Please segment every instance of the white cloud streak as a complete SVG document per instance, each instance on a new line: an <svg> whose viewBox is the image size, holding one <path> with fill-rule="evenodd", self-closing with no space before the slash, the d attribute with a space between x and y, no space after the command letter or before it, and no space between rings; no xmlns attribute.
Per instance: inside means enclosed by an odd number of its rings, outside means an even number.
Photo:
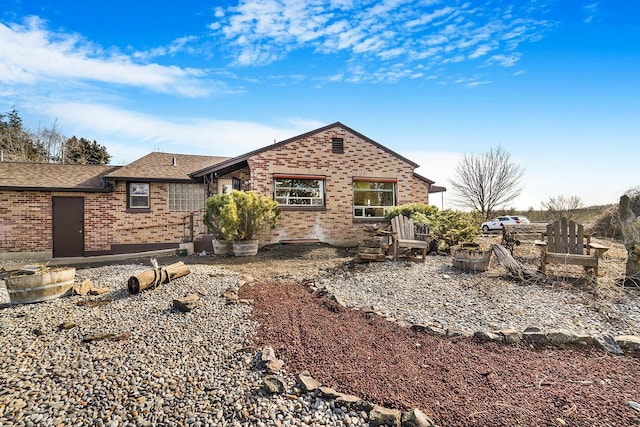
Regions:
<svg viewBox="0 0 640 427"><path fill-rule="evenodd" d="M115 163L129 162L152 150L148 147L159 147L162 151L225 156L235 156L296 135L327 124L314 121L295 119L290 120L281 127L277 127L253 122L196 118L167 120L140 113L97 104L71 102L54 104L46 106L47 110L56 111L58 119L68 127L80 132L84 130L102 135L101 143L108 141L115 141L107 144L108 151L113 154ZM127 144L131 147L140 148L129 153L125 148Z"/></svg>
<svg viewBox="0 0 640 427"><path fill-rule="evenodd" d="M57 33L47 30L43 21L35 17L31 17L26 20L24 25L15 24L5 25L0 22L0 83L8 84L32 85L43 82L86 81L129 86L163 93L189 97L201 97L211 93L215 85L206 82L206 71L199 69L135 62L133 58L119 53L108 53L84 40L79 35ZM188 39L176 41L172 49L179 49L179 45L188 42ZM165 50L165 54L171 51L170 47Z"/></svg>

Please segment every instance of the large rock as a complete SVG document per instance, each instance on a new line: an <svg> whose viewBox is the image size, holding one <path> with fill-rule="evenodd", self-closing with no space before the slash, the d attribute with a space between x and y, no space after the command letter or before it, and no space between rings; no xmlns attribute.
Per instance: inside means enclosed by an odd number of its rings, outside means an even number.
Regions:
<svg viewBox="0 0 640 427"><path fill-rule="evenodd" d="M372 409L369 414L369 426L389 426L393 427L400 426L401 416L402 414L400 410L387 408L376 405Z"/></svg>

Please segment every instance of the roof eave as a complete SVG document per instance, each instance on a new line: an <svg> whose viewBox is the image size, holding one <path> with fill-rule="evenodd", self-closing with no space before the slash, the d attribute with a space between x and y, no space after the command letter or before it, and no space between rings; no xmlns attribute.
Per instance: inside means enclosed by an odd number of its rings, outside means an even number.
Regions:
<svg viewBox="0 0 640 427"><path fill-rule="evenodd" d="M111 192L111 189L107 187L103 188L99 188L91 187L90 188L74 187L69 188L63 187L34 187L12 186L0 186L0 190L7 191L37 191L44 192L48 191L55 192L83 192L104 193Z"/></svg>
<svg viewBox="0 0 640 427"><path fill-rule="evenodd" d="M434 184L435 182L419 174L414 172L413 175L415 177L430 184Z"/></svg>

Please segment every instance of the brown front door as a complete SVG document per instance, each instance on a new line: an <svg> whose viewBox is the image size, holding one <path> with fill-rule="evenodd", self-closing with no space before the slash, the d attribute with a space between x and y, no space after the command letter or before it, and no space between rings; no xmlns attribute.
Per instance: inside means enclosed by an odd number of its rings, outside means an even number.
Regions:
<svg viewBox="0 0 640 427"><path fill-rule="evenodd" d="M83 197L52 197L53 235L53 257L75 257L84 255L84 201Z"/></svg>

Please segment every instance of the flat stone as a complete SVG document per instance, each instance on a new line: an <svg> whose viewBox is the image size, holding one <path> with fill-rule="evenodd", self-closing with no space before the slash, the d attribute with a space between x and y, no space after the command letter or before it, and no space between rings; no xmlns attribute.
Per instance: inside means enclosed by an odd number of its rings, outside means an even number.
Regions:
<svg viewBox="0 0 640 427"><path fill-rule="evenodd" d="M308 371L301 372L298 377L298 380L304 391L311 392L321 387L321 383L309 375Z"/></svg>
<svg viewBox="0 0 640 427"><path fill-rule="evenodd" d="M570 331L562 329L555 329L547 332L547 337L550 343L558 345L570 344L574 344L577 342L578 336L574 333Z"/></svg>
<svg viewBox="0 0 640 427"><path fill-rule="evenodd" d="M101 287L103 288L93 288L89 291L89 295L102 295L109 292L110 290L110 289L106 287Z"/></svg>
<svg viewBox="0 0 640 427"><path fill-rule="evenodd" d="M200 297L196 294L189 294L181 298L173 300L173 307L181 311L185 312L189 312L196 308L198 304Z"/></svg>
<svg viewBox="0 0 640 427"><path fill-rule="evenodd" d="M511 329L505 329L498 332L498 333L504 337L504 341L509 344L514 344L518 342L522 339L522 334L519 332L515 330Z"/></svg>
<svg viewBox="0 0 640 427"><path fill-rule="evenodd" d="M82 340L82 342L91 342L100 340L109 339L115 336L115 334L111 333L92 333L94 334L89 334L84 336Z"/></svg>
<svg viewBox="0 0 640 427"><path fill-rule="evenodd" d="M403 413L401 419L401 423L402 427L434 427L435 423L425 414L420 410L415 408L410 410Z"/></svg>
<svg viewBox="0 0 640 427"><path fill-rule="evenodd" d="M283 394L286 388L283 380L274 376L270 375L264 377L263 380L264 389L267 393L272 394Z"/></svg>
<svg viewBox="0 0 640 427"><path fill-rule="evenodd" d="M476 331L473 336L476 339L480 341L486 342L487 341L498 341L504 339L499 335L491 332L485 331Z"/></svg>
<svg viewBox="0 0 640 427"><path fill-rule="evenodd" d="M396 409L391 409L375 405L373 409L369 413L369 425L372 426L399 426L400 424L402 414L400 410Z"/></svg>
<svg viewBox="0 0 640 427"><path fill-rule="evenodd" d="M547 335L538 328L527 328L522 335L524 341L530 344L539 344L543 345L548 343Z"/></svg>
<svg viewBox="0 0 640 427"><path fill-rule="evenodd" d="M266 346L261 350L260 359L264 366L266 366L267 362L277 360L275 353L272 347L270 346Z"/></svg>
<svg viewBox="0 0 640 427"><path fill-rule="evenodd" d="M621 335L614 338L615 341L622 349L630 351L640 351L640 336L630 335Z"/></svg>
<svg viewBox="0 0 640 427"><path fill-rule="evenodd" d="M440 335L442 336L446 336L447 333L445 329L432 325L428 325L426 329L428 331L434 334Z"/></svg>
<svg viewBox="0 0 640 427"><path fill-rule="evenodd" d="M60 330L68 330L77 327L77 323L72 321L66 321L62 323L58 326L59 331Z"/></svg>
<svg viewBox="0 0 640 427"><path fill-rule="evenodd" d="M594 338L595 340L595 345L604 350L610 353L617 355L621 355L624 353L620 347L616 342L612 336L608 335L602 335Z"/></svg>
<svg viewBox="0 0 640 427"><path fill-rule="evenodd" d="M75 294L84 296L88 294L91 290L93 286L93 285L90 279L86 279L79 285L77 285L73 287L74 291Z"/></svg>
<svg viewBox="0 0 640 427"><path fill-rule="evenodd" d="M348 394L342 394L336 398L335 402L337 405L346 407L347 409L351 409L357 407L359 403L362 399L357 396Z"/></svg>
<svg viewBox="0 0 640 427"><path fill-rule="evenodd" d="M322 386L317 389L321 392L321 393L323 397L330 399L334 399L342 395L343 394L338 392L332 388L323 386Z"/></svg>
<svg viewBox="0 0 640 427"><path fill-rule="evenodd" d="M274 373L278 372L280 370L284 367L284 361L280 359L276 359L274 360L270 360L266 362L265 367L269 372Z"/></svg>

